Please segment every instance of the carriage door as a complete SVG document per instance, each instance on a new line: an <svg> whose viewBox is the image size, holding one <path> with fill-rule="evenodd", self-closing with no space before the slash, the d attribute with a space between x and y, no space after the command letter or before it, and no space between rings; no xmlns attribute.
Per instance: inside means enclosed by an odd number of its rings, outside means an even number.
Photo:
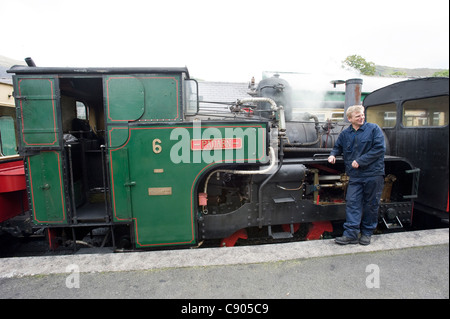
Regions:
<svg viewBox="0 0 450 319"><path fill-rule="evenodd" d="M59 101L57 97L59 92L57 78L49 76L34 76L30 77L16 76L14 80L17 118L19 130L19 146L20 154L24 155L27 172L27 180L29 188L29 198L34 219L36 223L52 224L57 223L66 223L66 211L64 195L62 174L63 170L62 146L60 123Z"/></svg>

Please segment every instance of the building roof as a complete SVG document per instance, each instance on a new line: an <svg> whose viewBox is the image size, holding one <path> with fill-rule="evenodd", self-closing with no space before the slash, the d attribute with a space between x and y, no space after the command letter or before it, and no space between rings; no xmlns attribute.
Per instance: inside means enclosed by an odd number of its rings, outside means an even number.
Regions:
<svg viewBox="0 0 450 319"><path fill-rule="evenodd" d="M201 111L206 112L220 112L229 113L229 106L238 99L247 98L251 96L247 93L249 90L248 83L236 82L212 82L202 81L198 82L199 98L199 106Z"/></svg>
<svg viewBox="0 0 450 319"><path fill-rule="evenodd" d="M12 78L0 78L0 83L12 85Z"/></svg>
<svg viewBox="0 0 450 319"><path fill-rule="evenodd" d="M248 93L248 83L234 82L198 82L199 88L199 96L200 102L204 101L215 102L235 102L237 98L240 99L249 97Z"/></svg>

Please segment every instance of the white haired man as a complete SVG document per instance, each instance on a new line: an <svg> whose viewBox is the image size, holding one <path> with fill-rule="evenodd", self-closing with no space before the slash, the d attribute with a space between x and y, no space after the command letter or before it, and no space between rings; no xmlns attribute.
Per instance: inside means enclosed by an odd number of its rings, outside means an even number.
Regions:
<svg viewBox="0 0 450 319"><path fill-rule="evenodd" d="M359 243L363 245L370 245L371 237L378 223L378 212L381 195L384 184L384 177L385 171L384 160L384 156L386 148L383 133L380 127L376 124L365 122L364 107L360 105L349 106L346 112L346 116L351 124L348 128L344 129L339 136L328 158L328 163L335 164L337 155L343 155L346 172L349 177L349 183L347 188L346 201L346 220L344 224L344 232L342 237L336 237L335 242L342 245Z"/></svg>

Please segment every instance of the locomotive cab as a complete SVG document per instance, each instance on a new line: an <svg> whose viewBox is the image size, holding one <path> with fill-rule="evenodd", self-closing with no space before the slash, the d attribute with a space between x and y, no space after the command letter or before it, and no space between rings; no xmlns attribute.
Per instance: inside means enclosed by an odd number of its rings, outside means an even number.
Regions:
<svg viewBox="0 0 450 319"><path fill-rule="evenodd" d="M149 69L133 68L87 69L24 67L17 66L8 71L13 73L19 141L19 151L25 160L28 194L32 218L35 224L47 228L51 244L54 238L66 236L74 242L85 233L97 227L109 228L112 232L124 233L130 242L138 242L138 232L145 246L145 240L159 243L161 238L150 235L151 239L145 239L145 232L138 229L148 222L137 223L152 214L159 214L159 209L154 211L152 203L166 197L158 205L171 205L170 187L163 184L172 170L162 168L152 156L164 154L164 160L168 162L170 148L160 144L167 138L170 142L170 129L164 130L164 134L154 137L147 143L147 133L157 132L171 122L170 128L183 122L185 113L197 113L197 94L196 83L191 81L186 68L161 68ZM177 230L184 228L181 234L171 230L170 223L165 219L168 237L161 240L178 241L172 237L194 238L193 220L183 207L180 211L183 217L177 218L165 213L166 218L181 221L172 223Z"/></svg>

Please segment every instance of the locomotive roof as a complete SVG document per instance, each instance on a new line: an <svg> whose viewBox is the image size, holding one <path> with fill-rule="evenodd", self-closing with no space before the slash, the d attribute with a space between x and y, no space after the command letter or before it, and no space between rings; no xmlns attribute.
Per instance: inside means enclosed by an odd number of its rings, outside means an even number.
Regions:
<svg viewBox="0 0 450 319"><path fill-rule="evenodd" d="M161 73L166 74L185 73L189 79L189 73L187 67L154 67L150 68L142 67L96 67L90 68L78 67L33 67L18 65L16 65L7 70L8 73L23 74L78 74L76 75L84 74L88 75L115 74L144 74Z"/></svg>

